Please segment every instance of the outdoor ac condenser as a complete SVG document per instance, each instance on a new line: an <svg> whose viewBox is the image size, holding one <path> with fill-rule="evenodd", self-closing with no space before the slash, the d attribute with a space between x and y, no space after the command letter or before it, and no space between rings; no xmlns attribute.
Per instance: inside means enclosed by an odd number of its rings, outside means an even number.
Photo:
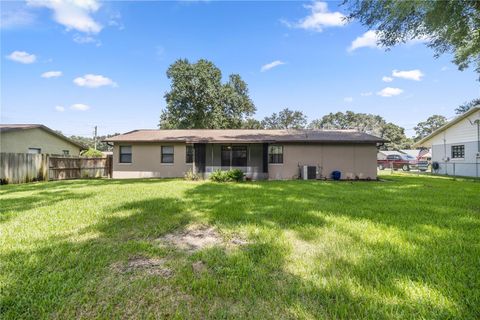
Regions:
<svg viewBox="0 0 480 320"><path fill-rule="evenodd" d="M317 170L316 166L312 166L304 165L301 169L301 178L304 180L312 180L316 179L317 174Z"/></svg>

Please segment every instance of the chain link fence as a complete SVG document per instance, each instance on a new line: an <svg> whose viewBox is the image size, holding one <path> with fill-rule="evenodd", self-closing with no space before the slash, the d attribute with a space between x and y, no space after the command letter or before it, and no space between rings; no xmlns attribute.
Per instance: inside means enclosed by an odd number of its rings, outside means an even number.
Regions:
<svg viewBox="0 0 480 320"><path fill-rule="evenodd" d="M460 177L469 177L480 178L480 161L475 163L455 162L434 162L426 164L420 164L416 167L408 168L408 170L404 170L401 168L395 168L392 166L379 170L379 173L387 174L397 172L402 172L414 174L423 174L442 175Z"/></svg>

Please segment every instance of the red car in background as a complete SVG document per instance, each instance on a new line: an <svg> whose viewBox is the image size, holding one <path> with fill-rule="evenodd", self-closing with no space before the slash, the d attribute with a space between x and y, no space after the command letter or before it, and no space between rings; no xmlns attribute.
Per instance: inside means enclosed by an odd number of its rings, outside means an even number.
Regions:
<svg viewBox="0 0 480 320"><path fill-rule="evenodd" d="M412 169L416 169L418 166L418 161L416 158L406 154L400 155L388 155L386 159L382 160L377 160L377 165L378 169L382 170L386 168L392 168L395 170L401 169L404 171L408 171Z"/></svg>

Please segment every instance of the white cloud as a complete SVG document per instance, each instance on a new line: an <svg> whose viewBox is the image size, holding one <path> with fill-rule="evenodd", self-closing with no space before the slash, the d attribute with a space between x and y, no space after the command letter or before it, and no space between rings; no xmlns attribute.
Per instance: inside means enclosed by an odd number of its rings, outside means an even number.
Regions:
<svg viewBox="0 0 480 320"><path fill-rule="evenodd" d="M87 105L83 104L74 104L69 107L73 110L81 111L85 111L87 110L91 108Z"/></svg>
<svg viewBox="0 0 480 320"><path fill-rule="evenodd" d="M450 69L446 66L443 66L441 69L442 73L444 71L446 71Z"/></svg>
<svg viewBox="0 0 480 320"><path fill-rule="evenodd" d="M47 71L49 72L45 72L40 76L43 78L54 78L62 76L62 72L60 71Z"/></svg>
<svg viewBox="0 0 480 320"><path fill-rule="evenodd" d="M346 97L342 100L344 100L344 102L353 102L353 98L351 97Z"/></svg>
<svg viewBox="0 0 480 320"><path fill-rule="evenodd" d="M392 76L395 77L411 80L418 81L422 80L420 79L425 75L418 69L414 69L416 70L401 71L397 70L393 70L392 72Z"/></svg>
<svg viewBox="0 0 480 320"><path fill-rule="evenodd" d="M65 110L66 109L62 106L57 105L56 107L55 105L55 110L59 112L64 112Z"/></svg>
<svg viewBox="0 0 480 320"><path fill-rule="evenodd" d="M24 8L20 8L13 10L8 10L2 7L2 11L0 15L0 28L4 29L8 29L26 26L31 25L35 20L35 16Z"/></svg>
<svg viewBox="0 0 480 320"><path fill-rule="evenodd" d="M370 96L374 93L370 92L363 92L359 94L362 96Z"/></svg>
<svg viewBox="0 0 480 320"><path fill-rule="evenodd" d="M278 66L283 65L286 63L279 60L276 60L272 62L264 65L261 68L261 72L264 72L269 70L273 68Z"/></svg>
<svg viewBox="0 0 480 320"><path fill-rule="evenodd" d="M385 82L392 82L394 79L392 77L384 76L383 78L382 76L382 81Z"/></svg>
<svg viewBox="0 0 480 320"><path fill-rule="evenodd" d="M402 89L398 88L387 87L381 90L382 91L377 92L377 95L384 97L390 97L398 95L402 93L403 91Z"/></svg>
<svg viewBox="0 0 480 320"><path fill-rule="evenodd" d="M97 47L101 46L101 41L91 36L86 36L79 34L75 34L73 37L74 42L81 44L87 44L92 43L96 45Z"/></svg>
<svg viewBox="0 0 480 320"><path fill-rule="evenodd" d="M78 77L73 80L74 83L79 86L84 87L93 88L97 88L102 86L106 86L117 87L117 84L109 78L101 75L87 74L82 77Z"/></svg>
<svg viewBox="0 0 480 320"><path fill-rule="evenodd" d="M282 22L289 27L295 28L299 28L307 30L312 30L317 32L321 32L326 27L338 27L343 26L347 23L345 19L346 17L345 15L339 12L330 12L328 9L328 3L321 1L317 1L310 5L305 5L304 8L310 9L311 13L309 15L295 23L287 22L289 21L282 20Z"/></svg>
<svg viewBox="0 0 480 320"><path fill-rule="evenodd" d="M358 37L353 41L352 42L350 46L347 50L350 52L352 52L357 49L364 47L375 48L381 48L378 43L378 38L377 33L375 30L371 30L366 32L362 35Z"/></svg>
<svg viewBox="0 0 480 320"><path fill-rule="evenodd" d="M382 45L379 42L379 38L377 30L369 30L362 35L353 40L350 46L347 50L348 52L352 52L357 49L365 47L381 49ZM413 39L408 40L404 45L414 45L420 43L424 43L430 40L425 36L420 36L420 37Z"/></svg>
<svg viewBox="0 0 480 320"><path fill-rule="evenodd" d="M94 13L99 9L100 5L97 0L27 0L27 2L30 6L37 7L44 7L53 10L53 19L58 23L66 27L67 31L73 29L82 32L95 34L101 31L102 27L99 23L95 21L92 15Z"/></svg>
<svg viewBox="0 0 480 320"><path fill-rule="evenodd" d="M7 58L13 61L25 64L30 64L35 62L36 61L36 57L34 54L30 54L24 51L13 51L10 55L6 56Z"/></svg>

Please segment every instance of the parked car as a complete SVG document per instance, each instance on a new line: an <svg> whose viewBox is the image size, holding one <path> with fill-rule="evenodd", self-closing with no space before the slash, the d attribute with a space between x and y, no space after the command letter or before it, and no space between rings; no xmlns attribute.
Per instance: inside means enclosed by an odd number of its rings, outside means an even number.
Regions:
<svg viewBox="0 0 480 320"><path fill-rule="evenodd" d="M418 166L418 160L414 157L409 155L403 154L401 155L388 155L386 159L382 160L377 160L378 169L382 170L386 168L392 168L395 170L401 169L404 171L408 171L412 169L416 169Z"/></svg>

